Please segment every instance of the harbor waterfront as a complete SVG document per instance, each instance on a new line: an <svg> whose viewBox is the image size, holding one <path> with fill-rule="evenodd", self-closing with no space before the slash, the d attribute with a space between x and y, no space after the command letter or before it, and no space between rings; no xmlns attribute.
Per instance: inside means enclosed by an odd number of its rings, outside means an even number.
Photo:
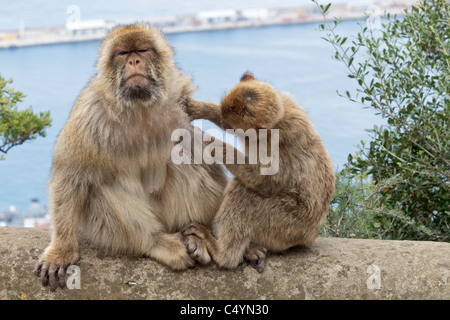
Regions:
<svg viewBox="0 0 450 320"><path fill-rule="evenodd" d="M314 3L306 6L291 8L262 8L235 10L202 11L195 14L185 15L175 15L159 17L151 17L137 20L159 27L167 34L254 27L315 22L324 20L322 15ZM69 14L65 26L55 26L43 28L26 29L22 20L18 30L8 31L0 31L0 48L9 48L49 44L98 40L103 38L114 25L135 23L136 19L110 21L102 19L81 20L80 7L74 5L67 8ZM414 1L410 0L391 2L382 1L376 2L372 6L343 3L338 3L332 6L329 15L346 19L368 18L375 19L384 14L402 14L405 9L411 6Z"/></svg>

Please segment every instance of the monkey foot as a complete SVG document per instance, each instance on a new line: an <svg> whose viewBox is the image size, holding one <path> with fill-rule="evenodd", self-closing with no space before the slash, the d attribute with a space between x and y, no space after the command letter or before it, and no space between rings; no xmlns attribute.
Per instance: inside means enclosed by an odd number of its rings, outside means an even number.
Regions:
<svg viewBox="0 0 450 320"><path fill-rule="evenodd" d="M79 258L76 253L71 260L71 261L60 263L51 262L43 260L38 263L34 271L35 275L39 277L41 282L43 286L49 285L50 290L54 291L58 286L62 288L65 286L65 272L68 266L74 264L78 262Z"/></svg>
<svg viewBox="0 0 450 320"><path fill-rule="evenodd" d="M265 261L266 257L267 249L261 246L253 245L255 244L250 244L249 248L246 251L244 255L244 259L248 261L252 267L256 269L259 273L263 272L265 268Z"/></svg>
<svg viewBox="0 0 450 320"><path fill-rule="evenodd" d="M203 265L207 265L211 262L211 258L208 252L205 244L201 239L194 235L188 235L184 237L183 241L186 246L187 251L191 258Z"/></svg>

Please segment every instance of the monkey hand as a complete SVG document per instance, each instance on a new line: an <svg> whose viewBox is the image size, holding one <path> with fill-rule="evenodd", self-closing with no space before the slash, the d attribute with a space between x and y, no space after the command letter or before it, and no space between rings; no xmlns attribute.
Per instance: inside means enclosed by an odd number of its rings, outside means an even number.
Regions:
<svg viewBox="0 0 450 320"><path fill-rule="evenodd" d="M182 234L184 237L187 250L192 258L202 264L206 264L210 262L211 258L210 254L213 254L215 249L215 240L212 236L207 228L199 224L192 223L189 227L182 232Z"/></svg>
<svg viewBox="0 0 450 320"><path fill-rule="evenodd" d="M200 224L196 223L191 223L189 227L185 229L182 233L183 236L186 237L190 235L193 235L199 238L204 241L208 241L209 237L211 236L209 230L204 226Z"/></svg>
<svg viewBox="0 0 450 320"><path fill-rule="evenodd" d="M263 272L265 268L265 261L267 250L267 249L261 246L258 246L254 244L250 244L249 249L248 247L244 255L244 259L248 261L252 267L256 269L259 273Z"/></svg>
<svg viewBox="0 0 450 320"><path fill-rule="evenodd" d="M65 272L68 266L77 263L79 259L79 255L77 252L69 251L64 251L48 247L45 252L43 256L40 260L35 269L35 275L39 277L41 282L43 286L49 286L52 291L56 290L58 286L62 288L65 286Z"/></svg>
<svg viewBox="0 0 450 320"><path fill-rule="evenodd" d="M198 262L202 265L206 265L210 263L211 262L211 258L207 250L206 245L201 239L194 235L188 235L184 237L183 241L186 247L187 251L192 259Z"/></svg>

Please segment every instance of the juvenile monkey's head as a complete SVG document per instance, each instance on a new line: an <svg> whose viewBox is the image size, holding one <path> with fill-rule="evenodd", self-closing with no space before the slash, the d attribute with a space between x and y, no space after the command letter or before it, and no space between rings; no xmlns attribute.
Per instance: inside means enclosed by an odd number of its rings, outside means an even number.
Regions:
<svg viewBox="0 0 450 320"><path fill-rule="evenodd" d="M275 124L279 121L284 111L280 96L272 86L264 82L255 80L254 76L249 73L245 73L241 78L239 83L229 92L225 96L221 102L221 108L222 116L225 122L235 129L240 128L244 130L253 129L272 129Z"/></svg>
<svg viewBox="0 0 450 320"><path fill-rule="evenodd" d="M100 48L100 56L97 64L98 74L107 88L107 92L114 93L116 100L126 104L134 103L138 101L148 102L152 102L158 99L164 93L170 72L175 66L173 59L173 51L169 43L161 32L157 29L146 24L134 24L132 25L118 26L111 30L103 42Z"/></svg>

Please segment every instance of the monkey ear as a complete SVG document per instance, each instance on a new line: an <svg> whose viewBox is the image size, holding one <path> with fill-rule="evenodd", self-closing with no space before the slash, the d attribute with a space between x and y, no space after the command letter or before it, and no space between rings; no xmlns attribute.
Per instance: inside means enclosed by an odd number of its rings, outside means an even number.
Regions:
<svg viewBox="0 0 450 320"><path fill-rule="evenodd" d="M241 82L244 81L255 80L255 79L252 73L248 72L245 72L242 76L240 80Z"/></svg>

